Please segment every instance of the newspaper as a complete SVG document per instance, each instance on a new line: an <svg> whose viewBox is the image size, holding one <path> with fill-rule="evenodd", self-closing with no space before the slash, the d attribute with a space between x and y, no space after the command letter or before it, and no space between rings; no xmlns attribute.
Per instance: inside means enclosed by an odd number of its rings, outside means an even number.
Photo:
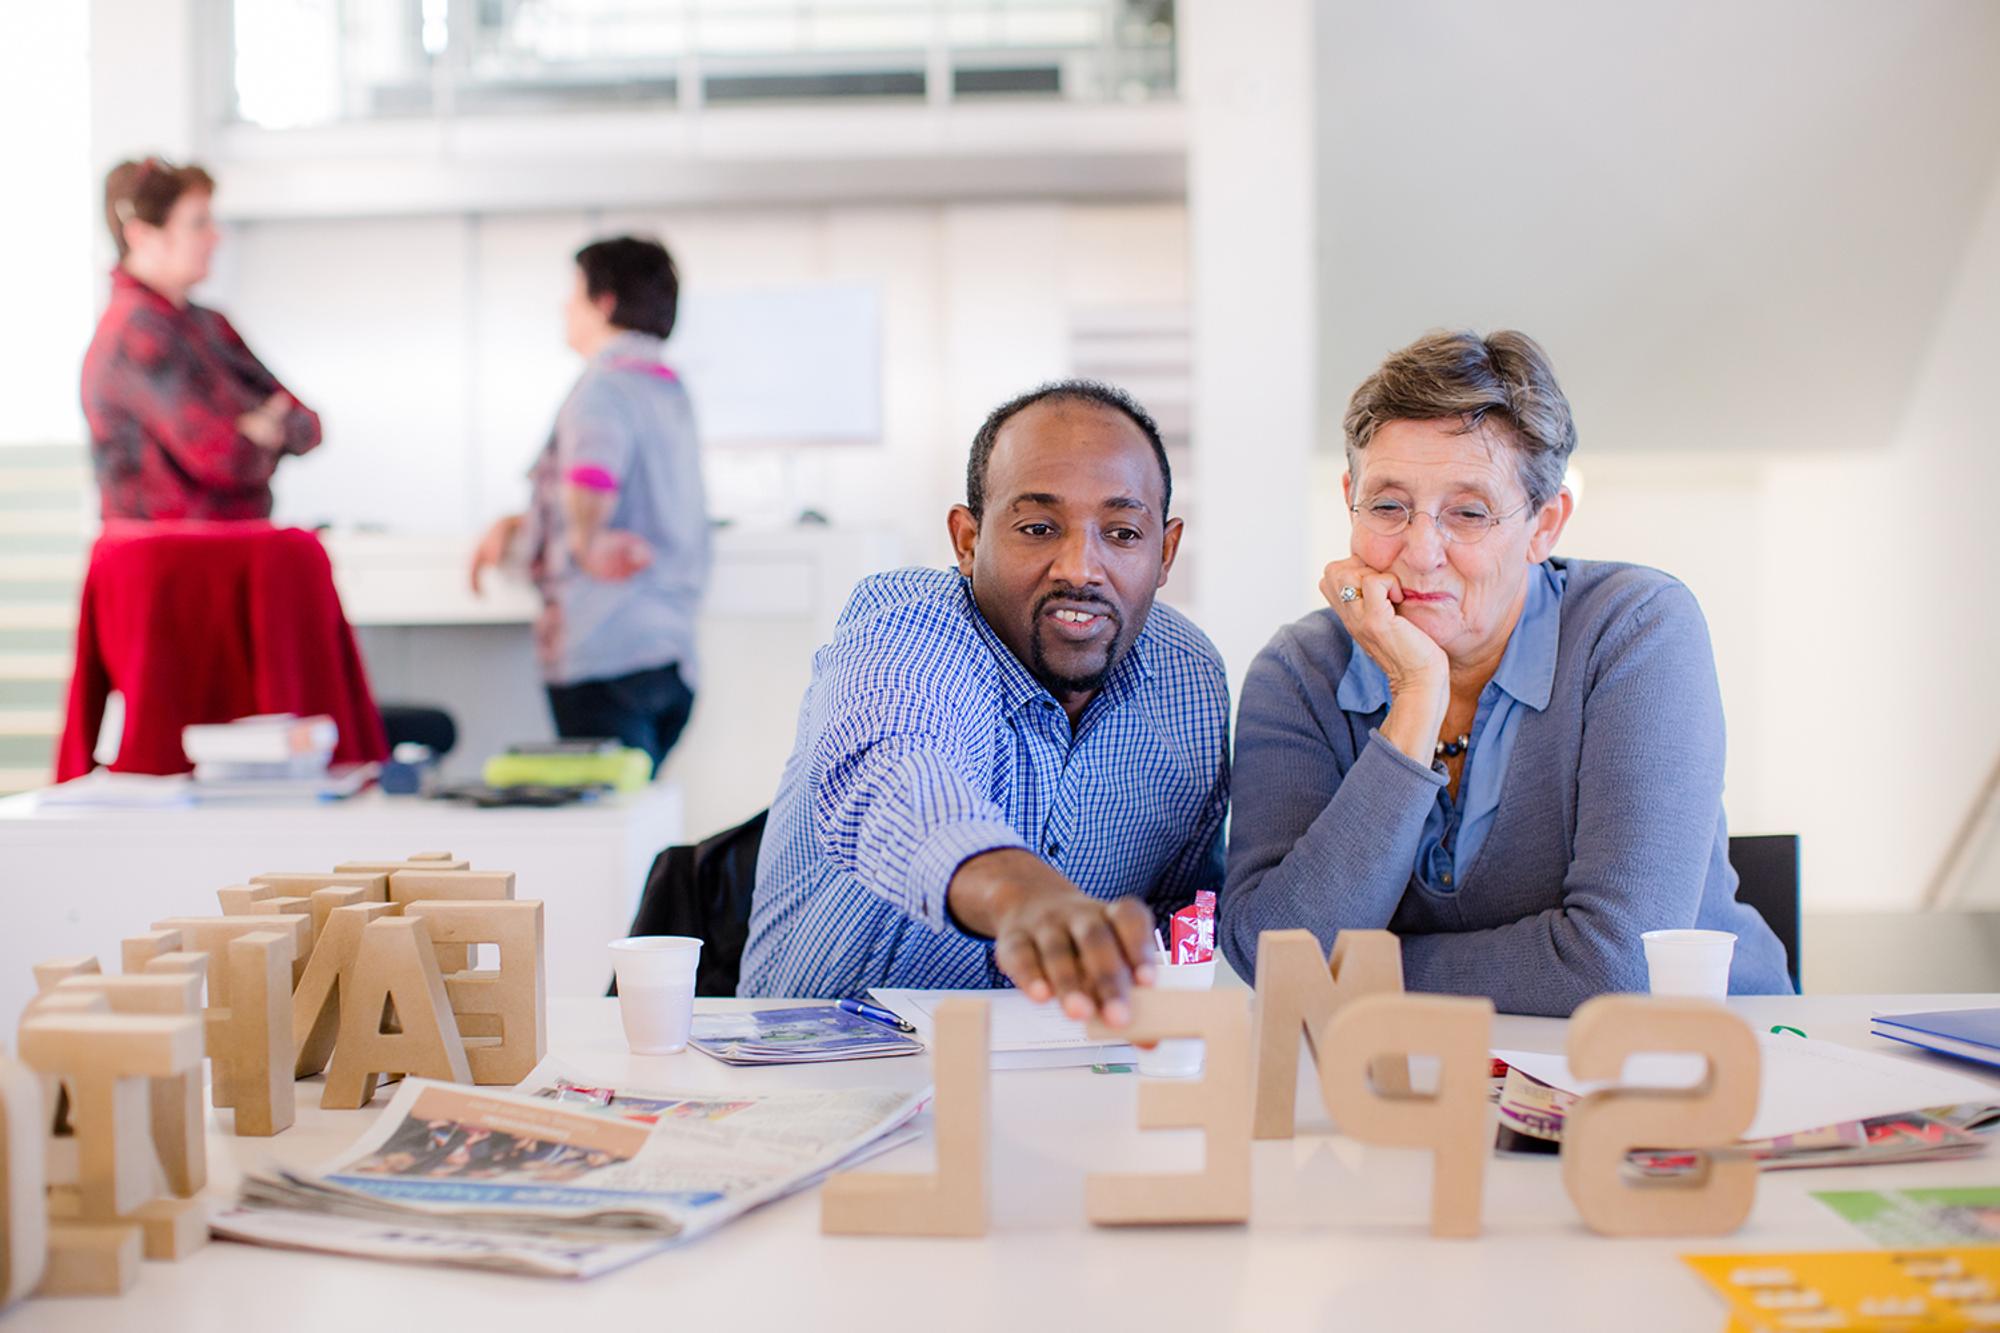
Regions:
<svg viewBox="0 0 2000 1333"><path fill-rule="evenodd" d="M810 1185L832 1171L915 1138L909 1123L931 1094L880 1088L723 1094L591 1088L554 1061L545 1061L518 1089L492 1090L418 1079L407 1080L360 1141L315 1172L272 1170L247 1176L238 1204L211 1220L217 1234L241 1241L412 1262L445 1263L555 1276L592 1277L704 1233L751 1209Z"/></svg>
<svg viewBox="0 0 2000 1333"><path fill-rule="evenodd" d="M1842 1122L1802 1132L1744 1141L1709 1152L1712 1156L1752 1158L1764 1170L1871 1164L1894 1161L1934 1160L1977 1155L1988 1148L1984 1132L2000 1126L2000 1107L1983 1103L1969 1103ZM1554 1153L1559 1151L1566 1117L1580 1097L1509 1066L1499 1091L1496 1148L1505 1153ZM1678 1176L1699 1170L1702 1158L1690 1151L1636 1150L1626 1156L1631 1167L1644 1176Z"/></svg>

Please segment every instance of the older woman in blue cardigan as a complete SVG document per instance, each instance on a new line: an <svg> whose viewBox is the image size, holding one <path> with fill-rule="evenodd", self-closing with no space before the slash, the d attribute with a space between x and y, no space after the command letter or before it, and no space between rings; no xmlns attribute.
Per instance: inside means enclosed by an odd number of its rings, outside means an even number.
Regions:
<svg viewBox="0 0 2000 1333"><path fill-rule="evenodd" d="M1736 901L1723 809L1724 723L1706 624L1692 594L1670 575L1636 565L1556 559L1552 553L1573 507L1562 481L1576 437L1569 407L1542 349L1523 333L1435 333L1395 353L1354 392L1345 421L1352 556L1328 565L1321 587L1330 607L1283 628L1252 664L1241 693L1227 878L1217 931L1235 968L1250 976L1261 930L1307 927L1328 947L1342 928L1387 928L1399 935L1410 989L1490 996L1502 1011L1562 1016L1599 992L1646 990L1642 931L1692 926L1736 933L1731 992L1790 992L1782 946L1757 913Z"/></svg>

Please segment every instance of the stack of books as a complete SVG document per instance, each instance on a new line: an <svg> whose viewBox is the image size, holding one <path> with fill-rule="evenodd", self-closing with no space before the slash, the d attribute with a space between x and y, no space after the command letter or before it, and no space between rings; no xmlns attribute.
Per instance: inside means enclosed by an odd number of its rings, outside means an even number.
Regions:
<svg viewBox="0 0 2000 1333"><path fill-rule="evenodd" d="M1873 1035L1960 1059L2000 1068L2000 1006L1974 1009L1938 1011L1875 1016L1872 1021Z"/></svg>
<svg viewBox="0 0 2000 1333"><path fill-rule="evenodd" d="M337 723L325 715L302 717L287 713L252 716L223 724L189 725L182 730L183 751L194 765L194 799L204 803L278 799L335 799L354 793L373 775L375 765L332 766L331 760L339 736Z"/></svg>

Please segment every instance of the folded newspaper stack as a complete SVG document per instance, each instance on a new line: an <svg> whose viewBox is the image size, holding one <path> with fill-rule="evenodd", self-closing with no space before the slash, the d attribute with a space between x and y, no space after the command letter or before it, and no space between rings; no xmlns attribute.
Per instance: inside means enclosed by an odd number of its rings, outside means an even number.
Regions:
<svg viewBox="0 0 2000 1333"><path fill-rule="evenodd" d="M1761 1139L1741 1141L1717 1152L1719 1156L1751 1157L1764 1170L1774 1170L1957 1158L1983 1152L1988 1142L1979 1133L2000 1126L2000 1105L1970 1103L1869 1117ZM1530 1077L1518 1068L1507 1068L1498 1097L1497 1149L1508 1153L1553 1153L1559 1151L1564 1121L1579 1095ZM1674 1176L1696 1171L1701 1161L1695 1153L1665 1149L1628 1153L1630 1166L1644 1176Z"/></svg>
<svg viewBox="0 0 2000 1333"><path fill-rule="evenodd" d="M909 1123L930 1094L878 1088L763 1093L682 1095L584 1086L551 1060L515 1090L489 1090L426 1080L407 1080L361 1141L314 1173L276 1171L248 1176L237 1204L211 1221L217 1234L247 1242L400 1261L455 1264L551 1276L592 1277L706 1232L759 1205L806 1187L834 1170L915 1138Z"/></svg>

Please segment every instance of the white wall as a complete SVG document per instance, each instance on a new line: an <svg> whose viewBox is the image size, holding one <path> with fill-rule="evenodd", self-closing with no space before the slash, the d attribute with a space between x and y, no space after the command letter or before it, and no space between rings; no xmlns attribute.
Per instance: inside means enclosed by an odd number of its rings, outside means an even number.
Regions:
<svg viewBox="0 0 2000 1333"><path fill-rule="evenodd" d="M1187 300L1185 211L1177 204L872 206L234 224L206 296L226 309L258 353L325 419L326 444L278 473L282 517L375 523L405 531L466 533L525 499L522 473L541 444L577 363L561 342L560 308L579 243L623 229L656 232L674 249L688 290L837 280L878 283L883 299L884 432L880 445L710 451L708 462L717 511L747 518L787 518L808 502L837 522L891 528L913 560L944 559L944 510L962 496L965 452L980 417L1006 395L1068 370L1069 314L1087 306Z"/></svg>
<svg viewBox="0 0 2000 1333"><path fill-rule="evenodd" d="M1764 565L1772 573L1765 605L1773 651L1765 654L1763 690L1772 763L1766 787L1805 835L1819 904L1879 908L1915 905L2000 750L2000 545L1995 536L1995 497L2000 495L2000 432L1996 432L1993 389L2000 360L2000 158L1996 158L1979 225L1961 256L1903 420L1889 441L1860 453L1777 461L1768 473Z"/></svg>
<svg viewBox="0 0 2000 1333"><path fill-rule="evenodd" d="M1955 266L1976 222L2000 138L2000 7L1987 0L1680 0L1660 6L1574 0L1343 0L1322 7L1319 84L1322 364L1332 385L1351 386L1388 351L1433 326L1516 327L1534 332L1558 361L1598 453L1876 449L1897 430Z"/></svg>
<svg viewBox="0 0 2000 1333"><path fill-rule="evenodd" d="M8 134L8 200L0 210L0 254L8 255L7 318L0 321L0 446L16 443L77 443L83 438L77 387L82 355L95 319L91 271L92 230L102 233L101 213L95 208L87 152L90 122L87 11L65 4L14 7L6 17L6 41L0 41L0 125L36 128L33 134Z"/></svg>

